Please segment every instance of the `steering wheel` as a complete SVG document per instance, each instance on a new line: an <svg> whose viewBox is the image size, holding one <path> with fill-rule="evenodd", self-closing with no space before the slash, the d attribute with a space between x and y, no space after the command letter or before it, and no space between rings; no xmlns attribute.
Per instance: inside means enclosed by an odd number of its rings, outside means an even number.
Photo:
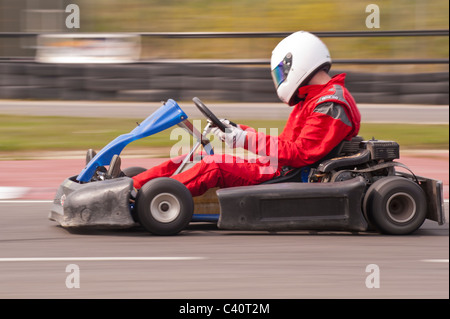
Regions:
<svg viewBox="0 0 450 319"><path fill-rule="evenodd" d="M193 101L201 113L208 119L212 122L214 126L218 127L224 133L227 127L224 123L223 123L211 112L209 108L207 108L204 104L198 97L193 97Z"/></svg>

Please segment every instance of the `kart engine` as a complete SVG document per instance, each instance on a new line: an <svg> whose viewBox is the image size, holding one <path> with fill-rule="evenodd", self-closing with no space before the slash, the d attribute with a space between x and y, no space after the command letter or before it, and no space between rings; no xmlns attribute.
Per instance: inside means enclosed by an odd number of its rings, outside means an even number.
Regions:
<svg viewBox="0 0 450 319"><path fill-rule="evenodd" d="M371 160L377 161L384 160L384 161L389 160L399 159L400 155L399 150L399 143L392 141L385 141L372 139L370 140L361 142L362 148L370 150L371 156Z"/></svg>
<svg viewBox="0 0 450 319"><path fill-rule="evenodd" d="M363 177L368 185L385 176L391 176L395 174L395 167L397 164L392 160L400 158L399 146L398 142L378 140L372 138L371 140L361 141L358 148L353 151L353 154L344 154L348 156L343 156L331 159L333 163L333 169L325 172L318 170L312 170L310 177L310 182L339 182L349 180L359 176Z"/></svg>

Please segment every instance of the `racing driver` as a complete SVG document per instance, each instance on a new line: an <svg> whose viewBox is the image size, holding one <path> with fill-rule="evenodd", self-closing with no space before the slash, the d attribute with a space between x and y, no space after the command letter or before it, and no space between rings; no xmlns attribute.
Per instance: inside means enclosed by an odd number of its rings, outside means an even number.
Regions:
<svg viewBox="0 0 450 319"><path fill-rule="evenodd" d="M344 85L345 73L331 77L328 73L332 63L328 48L319 38L308 32L300 31L292 34L281 41L272 52L271 63L271 72L278 96L282 101L293 108L282 132L279 136L270 136L243 125L232 126L224 132L215 127L210 131L232 148L243 148L253 153L277 159L275 169L267 169L275 161L242 159L231 155L224 154L208 155L189 169L173 176L179 165L176 161L169 160L133 177L134 188L139 189L149 180L159 177L171 177L183 183L189 190L193 196L199 196L210 188L217 187L222 188L260 184L282 174L287 168L301 168L310 166L322 159L344 140L349 140L359 133L361 116L353 98Z"/></svg>

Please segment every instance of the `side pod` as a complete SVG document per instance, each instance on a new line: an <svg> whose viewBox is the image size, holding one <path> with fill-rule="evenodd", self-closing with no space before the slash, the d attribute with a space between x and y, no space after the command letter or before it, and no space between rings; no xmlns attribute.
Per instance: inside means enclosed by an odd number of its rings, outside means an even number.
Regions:
<svg viewBox="0 0 450 319"><path fill-rule="evenodd" d="M347 181L332 183L285 183L237 187L217 190L217 194L219 199L221 212L218 227L222 229L237 230L257 230L276 231L299 230L328 230L351 231L366 231L369 225L363 216L361 205L366 188L365 181L361 176Z"/></svg>

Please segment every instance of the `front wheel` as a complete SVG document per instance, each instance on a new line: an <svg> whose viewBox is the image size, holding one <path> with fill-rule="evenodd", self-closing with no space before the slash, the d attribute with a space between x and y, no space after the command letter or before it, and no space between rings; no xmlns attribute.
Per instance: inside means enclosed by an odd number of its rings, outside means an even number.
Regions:
<svg viewBox="0 0 450 319"><path fill-rule="evenodd" d="M155 235L175 235L187 227L192 218L194 207L193 199L188 189L180 182L171 178L162 177L154 179L145 184L139 191L136 199L138 220L145 229Z"/></svg>
<svg viewBox="0 0 450 319"><path fill-rule="evenodd" d="M366 216L371 224L382 233L394 235L403 235L411 233L418 229L422 225L426 218L426 197L424 192L420 186L414 182L405 178L394 176L391 176L381 179L374 183L367 191L364 201L363 206Z"/></svg>

